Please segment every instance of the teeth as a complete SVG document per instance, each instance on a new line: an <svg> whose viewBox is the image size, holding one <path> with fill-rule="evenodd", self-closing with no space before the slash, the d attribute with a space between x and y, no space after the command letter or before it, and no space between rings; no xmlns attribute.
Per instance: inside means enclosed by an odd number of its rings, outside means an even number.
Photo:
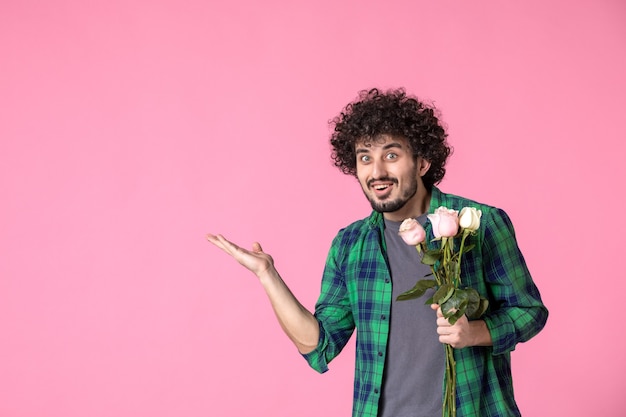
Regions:
<svg viewBox="0 0 626 417"><path fill-rule="evenodd" d="M377 190L382 190L387 188L389 186L385 185L378 185L374 187Z"/></svg>

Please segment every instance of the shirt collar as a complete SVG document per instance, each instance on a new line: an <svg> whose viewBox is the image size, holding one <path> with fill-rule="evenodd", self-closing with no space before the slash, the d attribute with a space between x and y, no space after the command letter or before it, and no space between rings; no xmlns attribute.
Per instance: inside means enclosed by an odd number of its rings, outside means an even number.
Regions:
<svg viewBox="0 0 626 417"><path fill-rule="evenodd" d="M431 193L431 197L429 205L428 213L434 213L437 208L443 205L445 205L444 202L445 196L436 186L432 186Z"/></svg>

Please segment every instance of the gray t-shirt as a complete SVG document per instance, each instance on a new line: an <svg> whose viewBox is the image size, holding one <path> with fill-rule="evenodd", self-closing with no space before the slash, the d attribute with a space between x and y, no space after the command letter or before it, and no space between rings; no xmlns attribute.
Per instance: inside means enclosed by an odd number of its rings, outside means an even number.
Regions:
<svg viewBox="0 0 626 417"><path fill-rule="evenodd" d="M431 273L430 267L421 263L421 256L414 246L407 245L398 234L400 222L385 220L385 238L393 286L389 337L384 374L382 395L380 400L379 417L440 417L442 410L442 388L445 365L444 347L438 340L435 312L424 302L434 294L430 291L420 298L406 301L396 301L397 296L413 287L418 280ZM416 219L423 225L426 223L427 215L423 215Z"/></svg>

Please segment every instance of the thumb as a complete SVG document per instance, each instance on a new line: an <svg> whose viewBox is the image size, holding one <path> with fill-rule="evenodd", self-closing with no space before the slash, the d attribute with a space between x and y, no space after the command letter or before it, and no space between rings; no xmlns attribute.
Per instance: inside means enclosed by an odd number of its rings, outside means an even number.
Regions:
<svg viewBox="0 0 626 417"><path fill-rule="evenodd" d="M252 248L253 252L258 253L264 252L259 242L254 242L252 246Z"/></svg>
<svg viewBox="0 0 626 417"><path fill-rule="evenodd" d="M443 314L439 305L434 303L432 304L431 305L431 309L435 310L437 313L437 317L443 317Z"/></svg>

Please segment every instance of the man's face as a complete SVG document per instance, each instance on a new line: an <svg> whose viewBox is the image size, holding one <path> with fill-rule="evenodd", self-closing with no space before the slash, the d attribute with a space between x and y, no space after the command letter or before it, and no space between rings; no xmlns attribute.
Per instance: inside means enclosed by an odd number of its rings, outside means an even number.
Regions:
<svg viewBox="0 0 626 417"><path fill-rule="evenodd" d="M419 212L420 196L424 194L417 191L424 186L420 178L428 169L429 165L424 169L426 163L419 157L416 163L406 138L395 138L388 135L382 135L374 140L357 142L355 147L357 176L365 195L374 210L385 213L388 218L398 218L402 220L404 216L414 216L417 208Z"/></svg>

